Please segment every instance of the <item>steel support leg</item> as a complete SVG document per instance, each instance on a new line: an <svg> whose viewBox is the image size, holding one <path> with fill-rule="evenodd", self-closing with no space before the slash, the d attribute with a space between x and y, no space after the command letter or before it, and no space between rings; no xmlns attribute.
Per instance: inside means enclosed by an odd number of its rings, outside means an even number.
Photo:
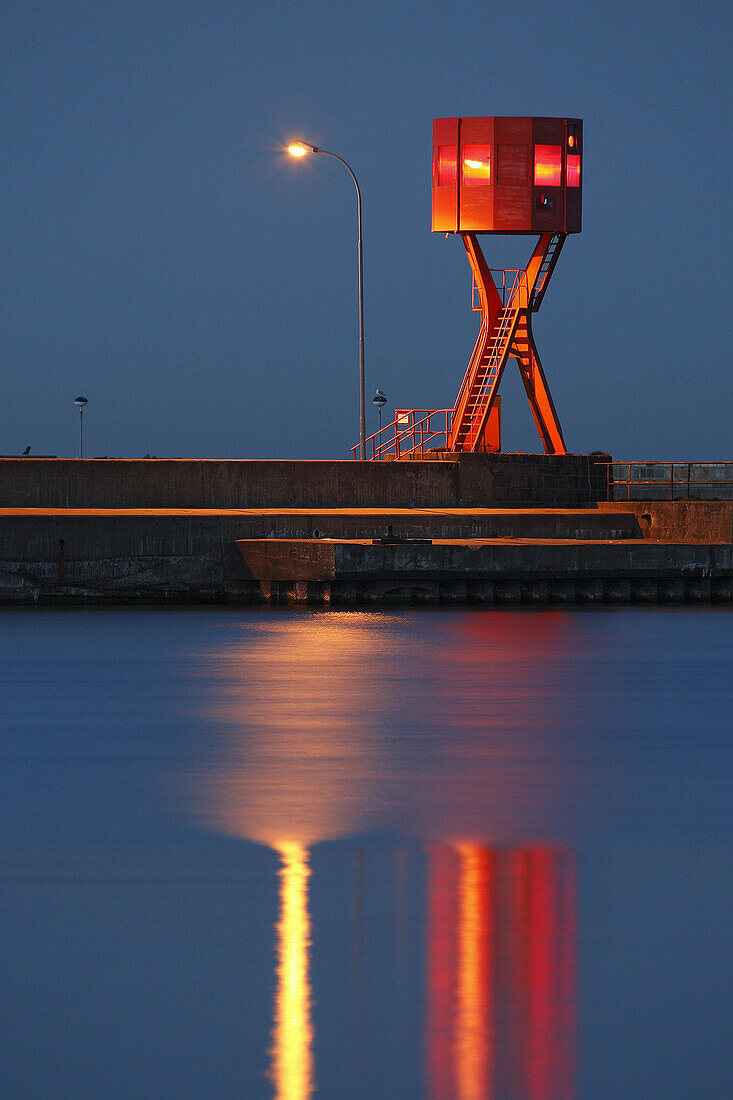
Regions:
<svg viewBox="0 0 733 1100"><path fill-rule="evenodd" d="M538 432L546 454L567 454L559 421L534 341L530 315L539 308L565 239L565 234L542 234L522 275L512 299L514 317L510 326L500 318L506 311L475 234L465 232L462 237L478 290L482 318L480 331L454 407L448 448L452 450L478 450L499 386L506 360L510 357L516 358ZM486 367L492 360L496 365L491 374Z"/></svg>

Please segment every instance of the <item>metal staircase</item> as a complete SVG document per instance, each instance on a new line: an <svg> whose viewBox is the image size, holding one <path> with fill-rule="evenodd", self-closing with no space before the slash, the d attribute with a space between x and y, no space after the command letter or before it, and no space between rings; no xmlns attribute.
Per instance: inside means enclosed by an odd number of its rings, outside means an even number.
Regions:
<svg viewBox="0 0 733 1100"><path fill-rule="evenodd" d="M522 277L523 273L517 272L506 303L499 311L494 326L490 330L490 320L483 324L460 393L454 407L449 445L452 450L469 451L478 449L488 413L496 393L503 368L509 355L519 319Z"/></svg>
<svg viewBox="0 0 733 1100"><path fill-rule="evenodd" d="M540 265L535 286L530 301L530 310L535 313L540 307L550 278L555 267L567 235L557 233L552 235Z"/></svg>

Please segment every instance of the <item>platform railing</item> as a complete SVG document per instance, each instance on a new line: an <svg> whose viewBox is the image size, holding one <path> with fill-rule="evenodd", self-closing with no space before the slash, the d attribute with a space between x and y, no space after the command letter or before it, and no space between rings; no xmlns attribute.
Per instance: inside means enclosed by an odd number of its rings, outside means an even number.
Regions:
<svg viewBox="0 0 733 1100"><path fill-rule="evenodd" d="M450 427L453 409L428 410L424 409L395 410L395 420L366 439L367 460L383 460L387 458L404 458L414 454L424 458L425 450L439 449L441 444L445 447ZM351 448L353 459L359 459L359 444Z"/></svg>
<svg viewBox="0 0 733 1100"><path fill-rule="evenodd" d="M492 277L503 306L509 305L515 293L526 274L524 269L489 268ZM474 275L472 279L472 307L474 311L481 311L479 289Z"/></svg>
<svg viewBox="0 0 733 1100"><path fill-rule="evenodd" d="M712 462L637 461L605 463L607 477L608 501L653 501L695 499L700 500L733 500L733 461Z"/></svg>

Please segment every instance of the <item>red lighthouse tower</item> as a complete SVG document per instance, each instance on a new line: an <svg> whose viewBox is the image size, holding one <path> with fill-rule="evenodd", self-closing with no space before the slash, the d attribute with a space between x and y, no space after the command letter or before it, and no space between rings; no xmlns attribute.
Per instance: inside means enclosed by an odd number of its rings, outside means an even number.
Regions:
<svg viewBox="0 0 733 1100"><path fill-rule="evenodd" d="M539 309L567 234L581 231L582 175L582 123L580 119L490 117L438 119L433 122L432 230L461 234L471 266L482 318L480 332L452 413L447 445L450 450L475 451L499 448L488 429L505 364L510 357L516 358L544 450L551 454L566 454L562 431L532 334L531 315ZM482 233L537 234L539 239L525 270L490 270L486 262L477 237Z"/></svg>
<svg viewBox="0 0 733 1100"><path fill-rule="evenodd" d="M500 450L499 403L498 390L507 361L516 359L544 451L549 454L567 454L562 431L532 333L532 315L539 309L567 235L581 230L583 136L581 119L531 117L436 118L433 127L432 231L461 235L474 276L474 308L481 313L481 327L459 392L452 410L396 410L396 422L370 438L371 458L412 456L444 441L447 449L456 453ZM537 242L525 269L490 269L478 241L481 234L536 235Z"/></svg>

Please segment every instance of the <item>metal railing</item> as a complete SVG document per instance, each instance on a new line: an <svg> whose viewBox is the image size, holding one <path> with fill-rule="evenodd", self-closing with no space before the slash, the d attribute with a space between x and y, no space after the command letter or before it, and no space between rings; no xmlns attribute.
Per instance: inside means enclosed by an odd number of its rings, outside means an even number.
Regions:
<svg viewBox="0 0 733 1100"><path fill-rule="evenodd" d="M395 410L395 420L366 439L367 460L382 460L388 457L400 458L412 455L424 456L425 450L440 449L440 439L445 447L450 427L453 409L428 410L417 409L415 410ZM359 445L351 447L353 459L359 459Z"/></svg>
<svg viewBox="0 0 733 1100"><path fill-rule="evenodd" d="M503 306L510 304L515 293L526 275L526 271L522 269L509 269L489 268L490 272ZM474 311L480 311L481 307L479 295L479 290L474 273L472 277L472 307Z"/></svg>
<svg viewBox="0 0 733 1100"><path fill-rule="evenodd" d="M640 462L605 462L607 474L608 501L652 501L694 499L701 500L733 500L733 461L713 462L680 462L666 461Z"/></svg>

